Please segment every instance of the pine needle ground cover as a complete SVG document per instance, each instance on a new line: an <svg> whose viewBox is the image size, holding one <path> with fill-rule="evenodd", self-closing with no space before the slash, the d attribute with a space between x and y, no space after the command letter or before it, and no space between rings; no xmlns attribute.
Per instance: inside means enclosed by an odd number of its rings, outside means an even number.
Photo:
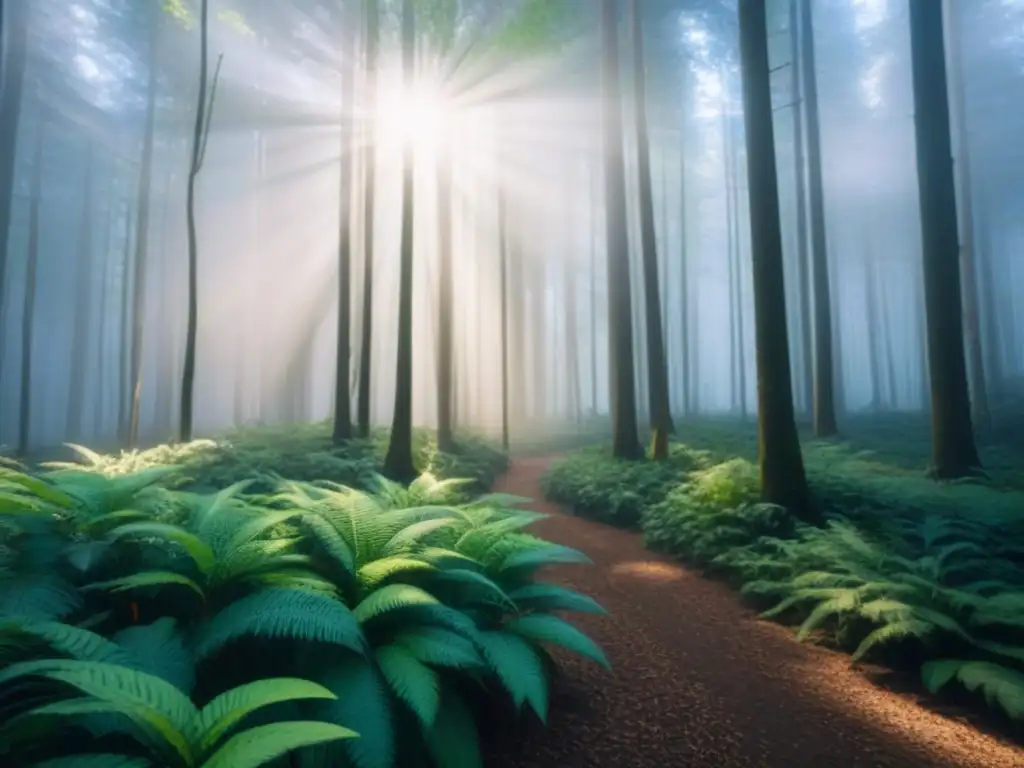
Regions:
<svg viewBox="0 0 1024 768"><path fill-rule="evenodd" d="M674 445L672 463L618 462L598 447L587 449L555 462L544 480L545 493L579 514L620 525L639 520L647 546L679 557L734 585L767 616L796 626L799 640L812 639L850 651L855 662L863 659L917 672L930 692L949 692L965 703L987 705L996 716L1020 723L1024 716L1024 492L1017 489L1012 457L1004 452L1002 465L988 479L956 484L936 484L919 469L909 469L911 451L898 444L871 455L846 444L808 442L803 449L812 490L827 519L823 528L804 525L781 508L758 503L758 470L750 460L753 436L741 428L706 424L693 431L702 450Z"/></svg>
<svg viewBox="0 0 1024 768"><path fill-rule="evenodd" d="M152 454L93 458L91 465L28 471L13 467L0 470L0 764L23 766L226 768L305 766L472 768L481 764L475 712L546 718L552 660L546 647L559 645L607 666L603 651L562 616L565 611L604 613L587 596L535 579L537 569L551 563L588 563L583 553L545 542L524 532L540 515L519 510L520 497L468 492L481 481L422 476L407 488L366 472L364 487L257 476L212 491L172 488L190 446L158 449L173 461L161 466Z"/></svg>

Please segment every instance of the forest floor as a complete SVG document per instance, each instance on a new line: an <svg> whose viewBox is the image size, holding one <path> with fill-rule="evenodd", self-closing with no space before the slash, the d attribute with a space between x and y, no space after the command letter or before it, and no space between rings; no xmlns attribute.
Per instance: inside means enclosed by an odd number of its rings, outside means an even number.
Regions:
<svg viewBox="0 0 1024 768"><path fill-rule="evenodd" d="M553 684L548 728L497 735L484 762L495 768L669 768L793 768L819 766L834 768L1007 768L1024 766L1024 750L976 729L964 717L939 713L908 695L880 687L851 665L847 655L796 642L790 629L760 619L727 588L643 547L642 536L572 516L544 500L539 481L552 457L516 460L494 489L537 499L530 508L551 515L530 530L545 539L582 550L595 565L552 568L551 579L593 597L610 612L610 616L587 615L572 619L602 646L612 664L612 674L576 655L556 653L562 672Z"/></svg>

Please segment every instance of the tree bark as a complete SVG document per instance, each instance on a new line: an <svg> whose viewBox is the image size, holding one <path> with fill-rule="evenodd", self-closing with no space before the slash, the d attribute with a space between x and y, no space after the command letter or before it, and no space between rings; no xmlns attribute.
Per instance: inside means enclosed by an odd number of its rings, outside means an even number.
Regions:
<svg viewBox="0 0 1024 768"><path fill-rule="evenodd" d="M675 432L669 397L668 372L663 328L656 230L654 214L647 112L646 65L644 55L643 32L637 9L637 0L628 0L629 24L633 47L634 99L634 114L637 139L637 163L641 244L645 300L644 304L648 363L648 397L652 428L667 435ZM655 445L661 449L653 458L660 460L667 459L667 441L656 440Z"/></svg>
<svg viewBox="0 0 1024 768"><path fill-rule="evenodd" d="M763 501L783 506L806 521L817 522L817 516L811 505L793 409L785 297L783 256L778 194L767 38L766 10L764 0L739 0L739 30L751 224L759 417L759 461Z"/></svg>
<svg viewBox="0 0 1024 768"><path fill-rule="evenodd" d="M626 214L626 196L616 3L612 0L601 0L603 133L605 176L605 205L607 252L609 354L611 373L611 407L614 457L626 459L638 459L644 455L638 437L632 305L629 248Z"/></svg>
<svg viewBox="0 0 1024 768"><path fill-rule="evenodd" d="M369 139L364 150L365 183L364 190L364 262L362 299L363 305L357 407L358 435L364 438L369 437L371 413L370 409L372 361L373 320L374 263L375 213L376 191L376 137L377 61L379 49L379 11L378 0L366 0L365 10L366 16L366 88L367 100L366 111L370 118Z"/></svg>
<svg viewBox="0 0 1024 768"><path fill-rule="evenodd" d="M411 482L417 475L412 452L412 325L414 234L414 150L411 142L406 140L404 148L402 194L397 354L394 410L389 444L383 467L385 475L398 482ZM414 83L415 27L413 0L402 0L402 53L404 86L406 93L411 92Z"/></svg>
<svg viewBox="0 0 1024 768"><path fill-rule="evenodd" d="M832 308L829 269L829 259L825 223L821 142L813 22L811 0L801 0L801 49L802 79L807 125L807 156L809 180L808 188L810 213L811 253L813 264L814 326L815 349L813 426L815 437L828 437L837 434L834 382L835 368L833 353Z"/></svg>
<svg viewBox="0 0 1024 768"><path fill-rule="evenodd" d="M72 341L66 431L69 440L80 441L87 430L83 420L84 394L87 388L86 373L88 362L88 354L92 340L90 334L92 329L94 274L93 221L94 212L93 199L93 171L95 152L93 141L89 140L87 149L83 196L82 219L79 227L77 252L78 256L76 283L77 290L74 325L72 331Z"/></svg>
<svg viewBox="0 0 1024 768"><path fill-rule="evenodd" d="M972 171L962 56L962 44L956 7L950 0L944 0L946 16L945 30L949 43L949 68L952 117L955 121L957 142L955 158L955 167L962 226L960 249L960 262L965 336L973 421L978 428L987 429L990 425L987 385L981 339L979 298L976 259L976 247Z"/></svg>
<svg viewBox="0 0 1024 768"><path fill-rule="evenodd" d="M351 257L352 245L352 193L353 171L352 167L354 108L353 100L356 59L355 53L356 35L349 31L349 14L346 7L343 11L345 29L345 51L350 61L342 64L341 81L341 146L339 203L338 296L333 425L332 442L337 446L352 437L350 382L351 377L352 271Z"/></svg>
<svg viewBox="0 0 1024 768"><path fill-rule="evenodd" d="M980 465L973 432L964 347L961 297L959 244L943 31L942 5L932 0L910 0L911 50L923 258L927 340L931 390L932 430L932 472L939 479L959 478L972 474Z"/></svg>
<svg viewBox="0 0 1024 768"><path fill-rule="evenodd" d="M40 232L40 216L42 189L42 153L44 125L38 125L36 131L32 177L30 194L24 307L22 325L20 383L20 415L17 450L19 456L27 456L30 446L32 419L32 371L34 354L33 345L34 340Z"/></svg>
<svg viewBox="0 0 1024 768"><path fill-rule="evenodd" d="M802 394L802 403L806 414L813 415L814 389L814 352L807 214L807 189L804 126L805 115L801 71L801 34L798 10L798 0L790 0L789 19L791 34L791 62L794 142L795 200L797 236L797 271L799 282L801 345L801 378L799 384Z"/></svg>
<svg viewBox="0 0 1024 768"><path fill-rule="evenodd" d="M452 401L454 366L453 321L452 312L454 296L452 256L453 220L453 156L451 147L446 146L438 162L437 179L439 242L438 347L437 360L437 438L439 451L452 452L454 448L454 440L452 420Z"/></svg>
<svg viewBox="0 0 1024 768"><path fill-rule="evenodd" d="M142 384L142 348L145 326L145 299L147 295L147 264L149 257L149 238L152 176L155 134L159 26L161 14L158 8L150 16L150 29L147 97L138 191L133 283L131 348L130 355L130 407L127 440L129 447L135 447L138 442Z"/></svg>

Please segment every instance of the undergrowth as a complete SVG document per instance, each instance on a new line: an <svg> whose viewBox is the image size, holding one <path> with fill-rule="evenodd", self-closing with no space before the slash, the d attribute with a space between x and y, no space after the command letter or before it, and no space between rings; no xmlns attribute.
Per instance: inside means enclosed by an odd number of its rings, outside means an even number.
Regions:
<svg viewBox="0 0 1024 768"><path fill-rule="evenodd" d="M474 494L484 478L442 480L428 473L406 488L365 470L360 489L321 479L283 479L264 473L207 492L211 478L235 478L243 466L260 468L260 449L192 444L115 457L92 455L89 467L58 467L36 472L0 468L0 761L2 765L209 768L434 765L440 768L471 768L481 763L475 714L491 701L503 701L510 716L527 709L543 721L548 711L549 645L560 645L607 666L606 657L590 638L554 612L604 612L585 595L534 579L538 568L551 563L587 563L582 553L538 539L523 531L541 515L517 509L523 499L501 494ZM190 491L172 487L184 468L192 470ZM497 460L477 457L481 467Z"/></svg>
<svg viewBox="0 0 1024 768"><path fill-rule="evenodd" d="M673 455L697 459L662 467L652 462L618 462L600 450L581 451L555 464L544 484L552 499L571 505L576 512L619 525L639 518L648 546L696 564L736 586L769 617L797 626L797 638L824 641L851 653L854 661L869 658L892 667L917 669L925 686L934 693L957 685L1013 720L1024 720L1024 496L1000 479L940 485L883 454L872 454L844 443L808 442L803 449L813 496L826 518L822 529L804 525L782 508L759 503L757 467L746 458L727 454L747 444L745 432L716 423L697 442L705 453L675 445ZM725 438L716 450L707 435L717 433Z"/></svg>
<svg viewBox="0 0 1024 768"><path fill-rule="evenodd" d="M237 430L218 440L202 439L179 445L162 445L147 449L102 454L74 445L74 465L82 464L107 476L123 475L157 467L174 467L178 470L167 479L177 486L198 490L214 490L245 480L252 481L256 489L269 490L282 478L301 481L327 480L358 488L370 488L382 467L389 435L386 430L376 430L369 439L353 439L336 446L332 443L330 423L321 422L312 424L261 425ZM415 430L413 442L414 457L418 469L440 478L464 478L472 481L463 489L468 493L480 493L491 487L496 477L508 467L508 457L486 440L470 434L458 435L453 453L439 452L433 433L426 430Z"/></svg>

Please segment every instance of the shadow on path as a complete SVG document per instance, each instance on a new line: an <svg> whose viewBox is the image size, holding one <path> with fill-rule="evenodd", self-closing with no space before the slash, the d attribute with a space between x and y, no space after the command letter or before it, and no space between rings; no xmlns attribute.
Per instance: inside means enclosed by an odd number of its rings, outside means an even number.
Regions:
<svg viewBox="0 0 1024 768"><path fill-rule="evenodd" d="M966 768L1022 768L1024 751L916 704L912 699L878 688L849 666L849 657L820 648L796 643L789 629L757 619L726 586L705 579L668 558L647 552L639 535L574 517L543 500L538 481L551 458L517 460L496 489L538 499L529 507L552 516L530 528L538 536L583 550L595 565L551 568L547 578L590 595L610 611L611 616L572 616L572 620L600 644L613 664L613 674L574 655L556 653L564 673L553 685L549 728L497 746L484 759L489 768Z"/></svg>

